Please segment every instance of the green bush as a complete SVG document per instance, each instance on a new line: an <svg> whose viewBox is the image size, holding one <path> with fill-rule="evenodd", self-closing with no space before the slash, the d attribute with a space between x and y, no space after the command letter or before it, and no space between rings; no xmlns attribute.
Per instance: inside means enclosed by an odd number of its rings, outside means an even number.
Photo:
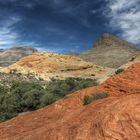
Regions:
<svg viewBox="0 0 140 140"><path fill-rule="evenodd" d="M97 93L95 94L94 94L90 96L85 96L83 102L84 105L90 104L92 101L101 99L109 97L108 96L108 94L106 93Z"/></svg>
<svg viewBox="0 0 140 140"><path fill-rule="evenodd" d="M0 121L3 121L11 118L22 112L29 111L31 111L37 109L40 104L40 98L47 92L39 85L34 83L26 82L20 82L14 81L12 85L8 91L8 89L3 92L1 92L2 87L1 89L0 87Z"/></svg>
<svg viewBox="0 0 140 140"><path fill-rule="evenodd" d="M124 71L125 70L121 68L117 70L116 69L115 74L118 74Z"/></svg>
<svg viewBox="0 0 140 140"><path fill-rule="evenodd" d="M95 100L106 98L108 97L108 94L106 93L97 93L92 95L94 101Z"/></svg>
<svg viewBox="0 0 140 140"><path fill-rule="evenodd" d="M24 93L21 100L21 104L22 106L20 107L24 109L20 112L31 111L37 109L40 105L40 98L44 95L46 94L44 90L32 89L33 90Z"/></svg>
<svg viewBox="0 0 140 140"><path fill-rule="evenodd" d="M90 104L93 100L92 96L85 96L84 99L84 105Z"/></svg>
<svg viewBox="0 0 140 140"><path fill-rule="evenodd" d="M64 80L52 79L51 82L50 82L46 85L46 89L47 93L50 93L54 95L55 96L60 97L62 98L68 94L81 89L92 86L96 86L98 84L96 80L94 79L90 79L74 78L68 78Z"/></svg>
<svg viewBox="0 0 140 140"><path fill-rule="evenodd" d="M16 103L14 98L10 95L5 93L5 95L0 96L0 121L3 121L11 118L17 115L16 107Z"/></svg>
<svg viewBox="0 0 140 140"><path fill-rule="evenodd" d="M40 107L43 107L51 104L59 99L59 97L55 96L52 94L45 94L45 95L41 97L40 102L41 103Z"/></svg>
<svg viewBox="0 0 140 140"><path fill-rule="evenodd" d="M24 81L18 82L20 81L12 81L12 82L10 87L0 86L0 121L3 121L11 118L14 117L20 113L28 111L32 111L45 106L49 105L53 103L59 99L63 98L67 95L77 90L88 87L97 85L97 81L95 80L90 79L74 78L68 78L64 80L59 80L53 79L49 82L43 87L38 83Z"/></svg>
<svg viewBox="0 0 140 140"><path fill-rule="evenodd" d="M97 80L95 79L90 79L76 78L68 78L64 81L70 86L72 92L73 91L74 91L89 87L93 86L97 86L98 84Z"/></svg>
<svg viewBox="0 0 140 140"><path fill-rule="evenodd" d="M46 87L47 94L48 93L53 94L55 96L64 97L67 93L68 95L68 93L70 90L70 88L68 84L66 84L64 80L54 80L49 83L48 84Z"/></svg>

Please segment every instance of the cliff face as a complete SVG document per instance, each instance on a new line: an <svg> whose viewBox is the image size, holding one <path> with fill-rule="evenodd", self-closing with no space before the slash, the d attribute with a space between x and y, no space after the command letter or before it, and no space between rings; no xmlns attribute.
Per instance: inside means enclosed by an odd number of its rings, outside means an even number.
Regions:
<svg viewBox="0 0 140 140"><path fill-rule="evenodd" d="M132 140L139 140L140 136L140 89L140 62L137 62L126 70L120 74L114 76L110 78L102 84L96 87L93 87L78 91L73 94L71 94L68 98L60 100L53 104L47 107L15 118L6 122L0 124L0 139L3 140L28 140L26 139L33 140L93 140L125 140L123 139ZM107 98L94 101L90 104L85 106L83 104L83 98L87 95L91 95L104 92L108 93L109 97Z"/></svg>
<svg viewBox="0 0 140 140"><path fill-rule="evenodd" d="M23 57L24 57L33 53L33 52L37 52L37 50L33 48L25 47L12 47L14 48L6 49L0 49L0 65L1 67L6 66L8 66L14 63Z"/></svg>
<svg viewBox="0 0 140 140"><path fill-rule="evenodd" d="M140 51L132 44L119 38L109 34L103 34L96 42L94 45L94 47L90 50L80 55L82 58L86 60L94 63L98 65L114 68L120 67L122 65L129 62L130 59L135 56L139 54L140 54Z"/></svg>
<svg viewBox="0 0 140 140"><path fill-rule="evenodd" d="M0 69L1 72L4 72L9 73L14 72L24 74L32 74L36 77L39 77L45 80L48 80L52 78L60 79L64 79L68 77L73 77L92 78L97 78L101 75L109 71L110 69L95 65L89 62L87 62L78 57L73 56L69 55L64 55L52 53L35 53L26 57L25 57L19 61L12 65L11 65L8 67Z"/></svg>

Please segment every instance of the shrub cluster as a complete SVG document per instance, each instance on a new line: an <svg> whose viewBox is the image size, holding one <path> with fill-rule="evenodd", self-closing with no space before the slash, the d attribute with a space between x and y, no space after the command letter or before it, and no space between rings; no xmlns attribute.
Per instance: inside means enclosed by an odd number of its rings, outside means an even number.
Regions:
<svg viewBox="0 0 140 140"><path fill-rule="evenodd" d="M95 94L94 94L90 96L85 96L83 102L84 105L90 104L92 101L101 99L109 97L108 96L108 94L106 93L97 93Z"/></svg>
<svg viewBox="0 0 140 140"><path fill-rule="evenodd" d="M117 70L116 69L115 74L118 74L124 71L125 70L121 68Z"/></svg>
<svg viewBox="0 0 140 140"><path fill-rule="evenodd" d="M97 85L97 81L96 80L88 79L73 78L69 78L65 80L58 80L52 79L50 82L46 83L45 87L43 87L38 83L29 82L25 81L17 82L19 81L13 81L11 85L11 87L8 87L0 86L0 121L3 121L11 118L23 112L32 111L51 104L57 100L62 98L74 91L84 88Z"/></svg>

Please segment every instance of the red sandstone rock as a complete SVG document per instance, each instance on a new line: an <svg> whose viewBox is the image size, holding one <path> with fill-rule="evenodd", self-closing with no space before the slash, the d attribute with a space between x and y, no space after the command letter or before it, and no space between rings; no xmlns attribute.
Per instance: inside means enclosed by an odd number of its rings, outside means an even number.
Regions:
<svg viewBox="0 0 140 140"><path fill-rule="evenodd" d="M140 63L136 63L126 70L120 74L114 76L110 78L105 82L97 87L93 87L78 91L72 94L69 98L60 100L53 104L47 107L15 118L6 122L0 124L0 140L140 140ZM107 92L109 95L109 97L104 99L94 101L90 104L86 106L83 106L83 99L85 95L90 95L98 92Z"/></svg>

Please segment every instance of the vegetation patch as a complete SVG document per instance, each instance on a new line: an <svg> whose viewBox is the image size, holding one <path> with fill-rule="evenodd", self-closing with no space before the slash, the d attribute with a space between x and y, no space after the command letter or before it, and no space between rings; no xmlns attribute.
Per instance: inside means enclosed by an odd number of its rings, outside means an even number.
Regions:
<svg viewBox="0 0 140 140"><path fill-rule="evenodd" d="M52 79L50 82L46 82L44 86L44 83L42 87L42 84L39 82L35 83L32 81L11 81L11 83L6 86L3 83L0 87L0 122L11 118L16 116L20 113L24 112L31 111L38 109L51 104L58 100L59 99L66 97L69 94L77 90L92 86L96 86L97 85L97 81L92 79L71 78L70 78L65 79L67 80L60 80Z"/></svg>
<svg viewBox="0 0 140 140"><path fill-rule="evenodd" d="M83 103L84 101L84 105L90 104L93 100L93 97L91 96L85 96L84 99Z"/></svg>
<svg viewBox="0 0 140 140"><path fill-rule="evenodd" d="M83 104L86 105L91 103L92 101L101 99L109 97L108 96L108 94L106 93L98 93L94 94L90 96L85 96L83 100Z"/></svg>
<svg viewBox="0 0 140 140"><path fill-rule="evenodd" d="M118 74L124 71L125 70L121 68L117 70L116 69L115 74Z"/></svg>

